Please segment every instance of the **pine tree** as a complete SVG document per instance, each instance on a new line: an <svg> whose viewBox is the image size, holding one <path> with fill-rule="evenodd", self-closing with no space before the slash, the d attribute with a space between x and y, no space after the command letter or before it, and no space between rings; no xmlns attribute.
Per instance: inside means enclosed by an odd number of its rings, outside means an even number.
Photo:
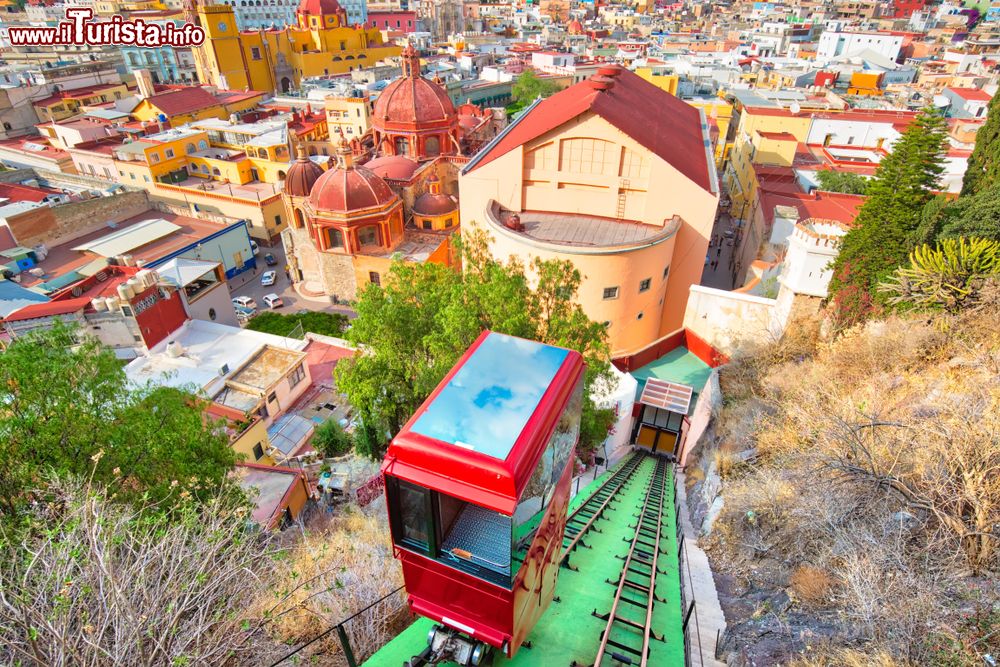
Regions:
<svg viewBox="0 0 1000 667"><path fill-rule="evenodd" d="M969 159L967 168L964 178L962 192L962 196L973 195L1000 182L1000 95L995 95L990 102L986 122L977 132L975 147Z"/></svg>
<svg viewBox="0 0 1000 667"><path fill-rule="evenodd" d="M945 138L945 119L933 109L924 109L895 144L892 151L880 164L867 192L868 198L860 210L852 228L844 237L839 253L833 264L833 276L830 287L838 319L842 324L850 324L864 317L882 297L876 295L876 287L898 267L906 262L922 220L923 208L933 197L944 168Z"/></svg>

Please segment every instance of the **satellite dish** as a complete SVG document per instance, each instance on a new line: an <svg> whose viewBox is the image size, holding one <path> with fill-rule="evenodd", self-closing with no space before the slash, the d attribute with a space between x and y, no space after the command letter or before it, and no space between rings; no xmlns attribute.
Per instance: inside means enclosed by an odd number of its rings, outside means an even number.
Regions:
<svg viewBox="0 0 1000 667"><path fill-rule="evenodd" d="M790 110L793 114L797 114L801 111L801 107L800 106L797 102L793 102L790 106Z"/></svg>

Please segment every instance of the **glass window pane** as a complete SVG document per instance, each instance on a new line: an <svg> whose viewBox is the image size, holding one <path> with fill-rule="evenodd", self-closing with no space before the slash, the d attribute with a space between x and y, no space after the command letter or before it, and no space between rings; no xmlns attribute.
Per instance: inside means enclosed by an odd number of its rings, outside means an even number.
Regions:
<svg viewBox="0 0 1000 667"><path fill-rule="evenodd" d="M428 518L426 514L428 490L405 482L399 481L399 513L402 539L413 541L425 546L429 543L427 532Z"/></svg>

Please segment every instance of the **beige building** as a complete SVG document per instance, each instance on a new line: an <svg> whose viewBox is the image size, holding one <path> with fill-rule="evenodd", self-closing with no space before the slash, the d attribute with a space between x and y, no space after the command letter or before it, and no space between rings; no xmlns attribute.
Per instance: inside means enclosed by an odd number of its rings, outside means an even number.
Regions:
<svg viewBox="0 0 1000 667"><path fill-rule="evenodd" d="M584 276L578 298L588 317L606 325L614 357L633 353L682 326L690 286L700 281L718 203L718 187L704 114L623 68L608 65L594 76L528 108L495 142L467 165L460 176L461 225L484 228L491 236L494 256L569 260Z"/></svg>

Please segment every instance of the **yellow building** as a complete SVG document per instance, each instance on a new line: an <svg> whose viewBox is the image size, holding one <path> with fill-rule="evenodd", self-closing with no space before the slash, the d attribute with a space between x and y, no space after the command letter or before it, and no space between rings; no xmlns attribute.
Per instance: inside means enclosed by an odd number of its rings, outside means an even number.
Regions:
<svg viewBox="0 0 1000 667"><path fill-rule="evenodd" d="M849 95L874 96L878 96L882 95L882 91L880 87L883 75L877 72L854 72L851 76L848 92Z"/></svg>
<svg viewBox="0 0 1000 667"><path fill-rule="evenodd" d="M299 87L304 77L340 74L373 65L378 61L401 54L400 47L384 43L379 29L352 27L347 24L346 13L335 0L303 0L297 11L298 24L280 30L238 31L233 8L225 4L199 7L200 20L206 31L206 41L194 51L199 79L204 83L230 89L249 89L273 92L288 92Z"/></svg>
<svg viewBox="0 0 1000 667"><path fill-rule="evenodd" d="M115 84L105 84L70 90L61 91L33 103L38 118L43 121L58 121L78 115L83 107L102 104L125 98L130 94L127 87L123 82Z"/></svg>
<svg viewBox="0 0 1000 667"><path fill-rule="evenodd" d="M348 140L362 137L371 127L371 116L374 104L366 91L361 97L348 96L328 96L325 100L325 107L328 128L331 135L343 134Z"/></svg>
<svg viewBox="0 0 1000 667"><path fill-rule="evenodd" d="M206 412L209 419L217 422L225 431L230 443L240 462L274 466L276 462L269 452L272 450L265 422L259 415L249 415L231 407L218 403L213 402L208 404Z"/></svg>
<svg viewBox="0 0 1000 667"><path fill-rule="evenodd" d="M635 73L645 80L664 90L672 95L677 96L679 83L679 75L670 73L662 68L650 67L640 67L635 69Z"/></svg>

